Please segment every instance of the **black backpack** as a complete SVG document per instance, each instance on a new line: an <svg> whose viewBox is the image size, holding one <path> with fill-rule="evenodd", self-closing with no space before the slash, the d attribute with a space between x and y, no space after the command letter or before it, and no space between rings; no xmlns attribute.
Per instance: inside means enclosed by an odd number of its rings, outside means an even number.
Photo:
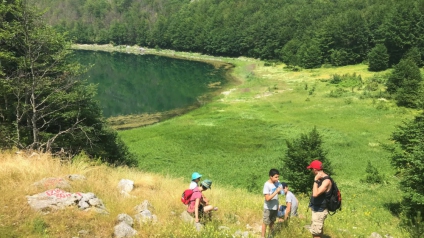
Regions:
<svg viewBox="0 0 424 238"><path fill-rule="evenodd" d="M330 179L330 180L332 183L332 187L330 192L331 194L330 198L326 200L327 208L328 210L330 215L334 215L339 209L341 212L342 200L341 193L337 186L337 185L331 177L328 176L323 179Z"/></svg>

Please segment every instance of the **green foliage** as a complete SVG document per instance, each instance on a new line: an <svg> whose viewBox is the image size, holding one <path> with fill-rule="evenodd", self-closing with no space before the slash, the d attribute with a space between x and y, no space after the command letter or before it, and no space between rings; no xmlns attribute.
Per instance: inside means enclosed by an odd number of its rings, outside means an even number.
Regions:
<svg viewBox="0 0 424 238"><path fill-rule="evenodd" d="M390 148L392 165L397 169L397 176L399 176L401 180L401 185L400 189L403 191L402 210L406 216L406 219L410 220L413 224L420 222L416 217L416 211L424 211L424 145L423 141L424 135L424 112L419 115L413 120L405 123L397 128L397 130L392 134L392 138L395 142L394 146Z"/></svg>
<svg viewBox="0 0 424 238"><path fill-rule="evenodd" d="M312 42L312 43L302 45L299 50L299 54L301 59L300 62L300 66L307 69L317 68L321 66L322 62L321 61L322 58L321 51L317 43Z"/></svg>
<svg viewBox="0 0 424 238"><path fill-rule="evenodd" d="M372 164L369 160L365 171L366 177L361 181L363 182L371 184L378 184L383 182L383 178L380 174L377 168L374 166Z"/></svg>
<svg viewBox="0 0 424 238"><path fill-rule="evenodd" d="M422 67L423 65L422 56L420 51L419 51L418 47L412 47L411 49L407 51L403 58L405 59L409 59L415 63L418 67Z"/></svg>
<svg viewBox="0 0 424 238"><path fill-rule="evenodd" d="M410 59L402 59L395 67L387 82L386 81L387 90L390 94L394 95L398 105L401 106L413 108L416 108L420 106L422 102L422 77L419 69L417 65Z"/></svg>
<svg viewBox="0 0 424 238"><path fill-rule="evenodd" d="M301 134L300 137L291 141L286 141L287 146L287 150L284 158L282 158L283 165L282 172L283 177L286 179L291 186L292 190L298 193L306 193L310 192L311 186L314 176L311 171L306 169L310 162L314 160L319 160L323 163L324 169L327 173L332 174L333 170L330 161L326 158L327 152L322 147L322 139L315 126L308 134Z"/></svg>
<svg viewBox="0 0 424 238"><path fill-rule="evenodd" d="M247 185L246 188L248 192L256 193L262 190L262 184L258 184L258 181L261 176L252 172L253 173L249 173L251 174L247 176L246 185Z"/></svg>
<svg viewBox="0 0 424 238"><path fill-rule="evenodd" d="M300 66L306 68L317 68L323 63L330 63L337 66L360 63L367 59L367 54L373 46L384 43L389 50L390 65L397 64L405 52L413 47L423 48L423 38L422 8L419 0L411 0L406 4L381 0L355 2L350 0L330 1L311 1L295 0L291 1L283 0L264 1L242 0L217 1L159 0L151 1L129 0L110 1L100 0L92 0L81 3L70 0L57 1L51 0L29 1L48 9L44 17L61 32L67 32L78 43L89 43L104 44L112 41L118 44L140 45L152 48L170 49L228 56L245 56L273 60L281 60L289 66ZM374 54L370 70L380 71L386 63L386 56ZM376 58L383 57L382 61Z"/></svg>
<svg viewBox="0 0 424 238"><path fill-rule="evenodd" d="M336 98L344 97L343 96L347 91L345 89L339 87L339 88L334 89L336 90L331 90L329 94L329 97Z"/></svg>
<svg viewBox="0 0 424 238"><path fill-rule="evenodd" d="M32 227L33 225L33 232L39 235L47 234L47 228L49 227L47 223L41 218L36 218L33 222Z"/></svg>
<svg viewBox="0 0 424 238"><path fill-rule="evenodd" d="M389 56L387 49L383 44L377 44L370 52L368 55L368 59L369 65L368 70L371 71L382 71L387 69L388 68Z"/></svg>
<svg viewBox="0 0 424 238"><path fill-rule="evenodd" d="M339 74L332 75L332 79L330 81L331 84L337 84L338 86L350 88L351 88L352 93L354 90L354 88L358 88L362 86L363 84L362 78L361 75L356 75L356 73L353 73L351 76L350 74L338 75Z"/></svg>
<svg viewBox="0 0 424 238"><path fill-rule="evenodd" d="M301 41L300 41L296 39L292 39L286 44L284 46L281 51L281 60L289 66L294 65L299 65L299 58L297 53L301 45Z"/></svg>
<svg viewBox="0 0 424 238"><path fill-rule="evenodd" d="M365 86L364 89L371 92L376 91L380 88L380 85L384 85L387 79L385 76L381 75L375 74L365 82Z"/></svg>
<svg viewBox="0 0 424 238"><path fill-rule="evenodd" d="M332 52L330 56L330 61L332 65L337 66L341 66L348 65L349 63L348 58L348 54L345 50L341 49L342 50L332 50Z"/></svg>
<svg viewBox="0 0 424 238"><path fill-rule="evenodd" d="M0 131L7 133L0 138L0 145L7 148L14 147L21 149L30 149L55 153L65 153L69 156L75 155L84 150L92 157L100 157L103 161L119 164L123 163L130 164L134 163L127 148L120 140L115 131L109 129L102 115L98 102L94 100L96 89L93 85L87 85L85 81L76 79L84 70L81 65L69 62L68 58L70 53L68 49L70 42L66 41L64 34L58 33L45 23L36 9L31 8L26 2L16 1L8 4L9 13L1 15L0 22L3 32L7 32L10 37L5 39L0 46L0 52L7 52L7 55L13 55L8 64L3 65L3 71L5 76L0 78L0 93L2 97L0 101L0 114L2 118L0 125Z"/></svg>

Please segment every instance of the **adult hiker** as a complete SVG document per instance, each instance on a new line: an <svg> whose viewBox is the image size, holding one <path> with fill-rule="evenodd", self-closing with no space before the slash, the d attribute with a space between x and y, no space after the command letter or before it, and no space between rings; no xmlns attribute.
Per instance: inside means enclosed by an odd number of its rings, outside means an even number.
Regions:
<svg viewBox="0 0 424 238"><path fill-rule="evenodd" d="M326 202L331 195L332 184L330 179L326 179L330 177L323 171L323 167L322 162L318 160L313 160L307 168L310 169L315 176L313 184L312 193L309 206L312 211L312 221L311 225L309 229L313 237L316 238L322 237L323 233L324 222L328 214L328 211Z"/></svg>

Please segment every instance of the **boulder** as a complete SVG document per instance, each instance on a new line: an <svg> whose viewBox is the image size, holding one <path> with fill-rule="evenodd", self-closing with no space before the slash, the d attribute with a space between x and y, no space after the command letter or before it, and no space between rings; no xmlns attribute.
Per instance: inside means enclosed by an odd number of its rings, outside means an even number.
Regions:
<svg viewBox="0 0 424 238"><path fill-rule="evenodd" d="M134 187L134 182L131 180L125 179L121 179L118 184L118 188L121 193L125 195L129 195L128 193L132 191Z"/></svg>
<svg viewBox="0 0 424 238"><path fill-rule="evenodd" d="M62 209L69 206L77 206L81 210L87 211L89 209L93 210L99 213L108 213L101 199L99 199L92 193L70 193L60 189L56 188L56 189L47 190L47 191L27 197L28 204L34 209L38 211L44 212L48 212L52 210Z"/></svg>
<svg viewBox="0 0 424 238"><path fill-rule="evenodd" d="M82 175L74 174L70 174L72 175L68 175L68 179L71 181L86 180L86 177Z"/></svg>
<svg viewBox="0 0 424 238"><path fill-rule="evenodd" d="M117 218L117 220L120 224L120 222L124 222L128 224L129 226L133 226L134 222L131 216L128 215L123 213L124 214L119 214Z"/></svg>
<svg viewBox="0 0 424 238"><path fill-rule="evenodd" d="M117 238L129 238L135 236L137 233L137 231L135 230L129 225L125 222L120 222L119 224L114 227L114 237Z"/></svg>

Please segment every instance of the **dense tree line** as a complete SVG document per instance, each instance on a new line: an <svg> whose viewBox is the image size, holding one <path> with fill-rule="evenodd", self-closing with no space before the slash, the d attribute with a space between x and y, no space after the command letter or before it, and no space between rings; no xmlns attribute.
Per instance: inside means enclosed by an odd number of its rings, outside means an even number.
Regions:
<svg viewBox="0 0 424 238"><path fill-rule="evenodd" d="M61 31L66 31L78 43L94 43L135 44L143 46L198 52L215 55L243 56L282 61L290 65L297 65L307 68L318 67L323 64L331 64L337 66L359 63L368 60L368 52L381 50L382 46L386 47L388 56L387 66L397 64L407 51L413 47L417 48L420 55L424 54L424 33L423 26L424 0L418 0L280 0L76 0L30 0L42 7L49 7L45 15L49 22ZM370 69L379 71L385 65L384 64Z"/></svg>
<svg viewBox="0 0 424 238"><path fill-rule="evenodd" d="M0 7L0 140L0 148L9 148L28 149L54 153L58 152L72 156L83 151L89 155L110 163L133 163L132 158L127 149L113 130L109 129L101 113L100 107L94 99L95 88L78 79L83 70L81 66L68 61L69 43L64 36L45 24L39 13L24 1L16 0L3 1Z"/></svg>

